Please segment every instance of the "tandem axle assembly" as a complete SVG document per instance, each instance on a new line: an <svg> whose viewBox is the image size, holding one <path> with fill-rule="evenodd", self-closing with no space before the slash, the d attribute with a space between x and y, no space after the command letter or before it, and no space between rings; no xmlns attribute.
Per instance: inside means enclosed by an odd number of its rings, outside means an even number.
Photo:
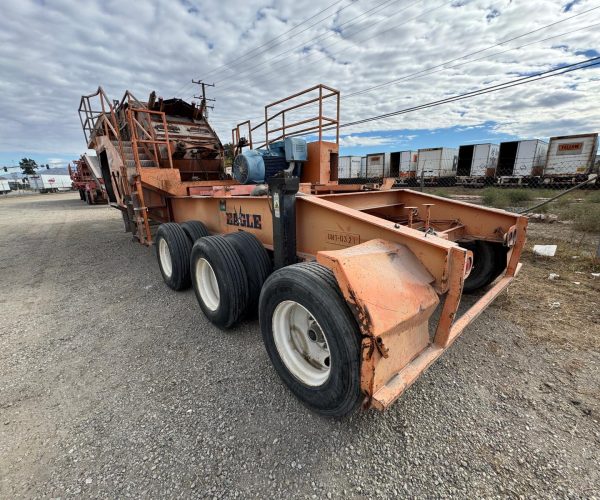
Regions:
<svg viewBox="0 0 600 500"><path fill-rule="evenodd" d="M391 189L391 184L338 184L339 92L321 84L265 106L265 121L254 126L247 120L231 130L236 155L231 175L225 166L223 148L201 109L177 99L139 101L128 92L117 106L101 90L82 99L82 119L88 147L96 150L111 205L121 210L136 240L155 247L160 270L166 285L177 291L192 286L201 309L211 322L224 330L258 313L264 344L275 370L292 392L313 411L332 416L347 415L360 406L383 410L393 403L458 337L464 330L514 279L525 240L527 219L517 214L481 207L405 189ZM469 291L480 295L467 312L457 315L461 297ZM308 143L297 136L303 134L315 139ZM325 127L332 141L324 140Z"/></svg>

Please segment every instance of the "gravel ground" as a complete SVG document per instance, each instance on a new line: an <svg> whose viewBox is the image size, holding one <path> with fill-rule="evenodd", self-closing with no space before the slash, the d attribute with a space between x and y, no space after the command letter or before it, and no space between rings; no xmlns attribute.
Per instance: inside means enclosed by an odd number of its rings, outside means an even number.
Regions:
<svg viewBox="0 0 600 500"><path fill-rule="evenodd" d="M257 322L247 322L231 332L220 332L204 318L191 291L176 294L163 284L152 250L132 242L122 228L120 213L104 206L88 207L71 193L0 199L0 275L3 283L0 303L0 498L78 497L276 497L283 498L398 497L600 497L599 447L600 353L596 350L560 345L531 336L515 322L509 322L498 305L490 308L468 327L461 339L386 413L363 412L341 421L314 416L283 386L267 359ZM526 271L515 286L527 286Z"/></svg>

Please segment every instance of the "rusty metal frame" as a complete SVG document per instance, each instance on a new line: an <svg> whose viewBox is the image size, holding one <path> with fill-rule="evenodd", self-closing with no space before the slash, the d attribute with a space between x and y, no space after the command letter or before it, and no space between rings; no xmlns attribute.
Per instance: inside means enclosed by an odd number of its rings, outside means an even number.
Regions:
<svg viewBox="0 0 600 500"><path fill-rule="evenodd" d="M238 123L235 128L232 129L232 143L234 147L234 155L238 155L241 151L241 147L239 146L242 136L240 131L242 127L247 127L248 134L247 141L248 141L247 146L251 149L253 149L253 145L252 132L256 130L262 126L265 123L263 122L253 127L252 128L250 120L246 120L246 121Z"/></svg>
<svg viewBox="0 0 600 500"><path fill-rule="evenodd" d="M104 131L104 135L117 141L120 155L123 159L123 163L121 171L121 176L127 178L127 168L124 161L125 155L117 114L114 106L101 86L95 92L81 97L79 108L79 115L87 146L91 147L100 128ZM100 109L94 108L93 101L99 102Z"/></svg>
<svg viewBox="0 0 600 500"><path fill-rule="evenodd" d="M450 300L450 305L446 306L449 298L447 296L434 341L390 380L387 384L371 395L367 405L379 410L384 410L400 397L433 362L442 355L461 334L468 325L475 319L492 303L494 299L508 287L520 269L522 264L518 264L513 275L506 274L501 278L474 304L459 318L455 322L453 319L461 297L456 298L456 293Z"/></svg>
<svg viewBox="0 0 600 500"><path fill-rule="evenodd" d="M111 132L115 138L119 138L119 129L114 107L102 87L98 87L97 91L91 94L82 96L80 101L80 105L78 110L81 123L87 145L91 142L101 125L105 135L110 136ZM93 104L94 99L100 104L100 109L95 108Z"/></svg>
<svg viewBox="0 0 600 500"><path fill-rule="evenodd" d="M519 268L519 260L525 241L526 218L517 214L465 204L440 198L440 210L447 216L455 209L460 216L462 231L481 231L477 223L481 219L488 228L484 235L489 241L502 241L509 245L506 273L484 295L457 319L464 281L472 265L472 254L452 241L395 223L363 211L376 207L400 204L402 197L412 201L417 200L425 215L428 211L435 217L437 197L416 198L410 189L388 192L369 192L329 195L298 195L296 227L299 257L310 260L314 258L334 271L338 284L355 315L363 333L361 357L361 387L365 395L365 406L383 410L393 403L418 377L431 364L452 344L470 323L511 283ZM443 301L434 336L425 346L423 336L431 309L417 320L424 310L416 307L415 317L408 316L395 327L388 325L385 336L376 332L365 318L369 315L356 307L357 293L341 275L335 263L336 246L326 244L326 235L340 230L345 227L346 235L356 234L356 239L346 243L347 249L342 248L340 258L359 246L379 240L388 245L401 245L414 255L431 276L431 287ZM179 197L171 199L173 220L203 219L211 233L225 233L240 230L227 224L223 205L227 210L262 215L262 226L243 228L256 235L266 248L272 248L271 214L266 197L228 195L216 187L207 186L200 197ZM406 289L404 282L387 267L392 262L404 261L404 257L395 259L380 258L381 275L376 279L360 279L371 292L370 309L376 297L387 296L398 287ZM406 362L399 370L390 372L388 357L401 356ZM409 351L396 352L405 341ZM378 289L382 283L390 290L386 293ZM365 263L375 256L365 255ZM417 294L413 303L419 303ZM394 314L391 308L387 313Z"/></svg>
<svg viewBox="0 0 600 500"><path fill-rule="evenodd" d="M297 255L302 260L316 260L331 269L350 308L358 321L362 336L360 378L366 406L385 410L432 363L455 341L465 328L510 284L520 267L519 260L525 241L527 219L523 216L404 189L315 195L298 193L296 200ZM241 186L232 181L182 182L178 168L173 168L167 122L164 112L132 106L135 98L126 93L118 108L127 103L127 117L136 169L132 184L140 243L151 244L150 222L201 220L211 233L228 233L243 230L255 235L266 248L273 249L273 213L268 196L251 196L251 186ZM265 106L265 122L253 127L248 119L232 129L232 140L238 147L243 127L248 127L249 146L254 147L253 131L265 126L265 147L280 139L309 131L316 132L320 142L324 126L336 125L336 144L339 140L339 92L325 85L318 85ZM473 254L454 241L470 238L502 243L508 248L506 273L457 320L464 281L472 266ZM89 99L97 94L105 105L106 95L99 88L99 93L82 98L82 126L91 121L90 131L103 127L104 135L119 135L114 106L93 115ZM318 111L314 119L303 118L290 123L288 114L305 106L317 106ZM157 168L141 168L139 146L151 148ZM337 98L336 118L323 116L323 100ZM429 336L428 323L441 298L440 315L433 338ZM160 153L164 144L169 155L168 168L160 168ZM294 104L286 102L316 91L319 95ZM231 214L245 214L244 224L231 223ZM162 119L165 137L158 137L154 125ZM282 126L272 126L272 119L282 119ZM320 169L329 168L321 158Z"/></svg>
<svg viewBox="0 0 600 500"><path fill-rule="evenodd" d="M235 145L239 143L240 135L240 127L247 126L249 133L249 147L254 147L251 133L264 126L265 140L255 148L267 147L274 142L302 134L316 133L320 142L323 138L323 130L325 126L329 130L335 127L335 143L339 145L340 91L325 85L319 84L268 104L264 108L264 120L256 126L251 126L250 119L242 122L232 129L232 140ZM316 105L317 111L308 118L292 121L286 120L286 114L305 108L310 109L310 105ZM335 117L328 117L323 114L324 101L335 97L336 103ZM290 101L318 90L318 96L309 98L303 101L272 112L272 109ZM270 123L280 117L283 125L270 128ZM308 124L313 124L303 128L297 128ZM278 133L275 137L271 136Z"/></svg>
<svg viewBox="0 0 600 500"><path fill-rule="evenodd" d="M173 168L171 154L171 150L165 113L160 111L153 111L146 108L130 108L126 111L130 129L132 146L137 168L140 164L138 149L139 144L146 145L150 148L151 146L155 162L158 167L161 164L160 145L165 145L167 152L167 156L169 168ZM163 123L165 139L158 139L154 130L152 118L153 115L158 116ZM146 119L140 120L140 115ZM138 132L142 133L141 137Z"/></svg>
<svg viewBox="0 0 600 500"><path fill-rule="evenodd" d="M147 109L147 106L136 98L129 90L126 90L119 104L117 109L123 109L126 103L128 107L132 107L132 103L134 103L135 107L139 109Z"/></svg>
<svg viewBox="0 0 600 500"><path fill-rule="evenodd" d="M129 107L127 110L127 118L129 125L133 155L137 174L134 179L135 189L140 206L136 208L143 224L144 230L140 237L140 241L148 245L152 243L152 236L150 228L148 212L149 207L146 206L142 184L142 168L138 149L140 144L144 146L148 152L153 152L155 166L160 168L161 164L160 144L166 146L169 169L173 169L171 150L168 133L168 128L164 112L158 111L153 111L146 108L137 108ZM162 122L164 129L164 139L157 138L154 128L152 118L153 115L159 117ZM146 119L139 120L140 116L145 117Z"/></svg>

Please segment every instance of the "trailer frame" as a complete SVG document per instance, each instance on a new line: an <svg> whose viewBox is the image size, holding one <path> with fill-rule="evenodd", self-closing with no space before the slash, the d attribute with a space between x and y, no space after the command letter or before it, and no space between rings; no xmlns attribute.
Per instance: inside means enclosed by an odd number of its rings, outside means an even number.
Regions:
<svg viewBox="0 0 600 500"><path fill-rule="evenodd" d="M318 140L308 144L309 157L300 178L283 175L269 179L269 194L254 194L254 186L241 185L232 179L204 181L182 181L179 170L171 161L171 142L168 135L169 121L163 112L153 112L155 119L163 123L164 135L160 138L155 137L148 110L138 107L127 108L123 127L115 120L119 112L111 109L96 117L92 127L83 118L84 130L91 130L88 146L94 148L109 163L111 180L117 199L112 205L121 210L126 224L141 243L151 246L155 224L200 221L208 234L229 235L242 231L250 234L274 254L275 268L280 272L296 262L316 262L331 272L360 330L360 386L364 408L386 409L456 340L464 330L513 280L520 268L519 260L526 238L527 218L501 210L486 208L406 189L390 189L393 181L379 185L340 185L337 181L337 143L323 140L322 127L339 126L339 92L321 85L293 95L290 100L311 91L319 93L318 97L287 107L281 115L308 105L319 106L314 125L298 120L282 127L269 128L271 105L285 105L287 98L265 106L265 147L277 140L299 134L297 127L307 125L300 133L316 132ZM501 251L497 260L503 274L461 317L457 316L465 281L473 271L475 254L463 245L479 241ZM233 128L232 136L238 151L255 143L252 132L258 128L245 121ZM323 120L322 98L337 97L338 117ZM129 167L123 157L124 143L119 133L128 127L135 167ZM156 148L156 166L143 166L137 153L140 147ZM431 315L439 307L440 315L433 337L428 333ZM242 140L242 127L248 127L248 138ZM136 113L148 115L147 121L136 119ZM106 96L99 91L102 102Z"/></svg>

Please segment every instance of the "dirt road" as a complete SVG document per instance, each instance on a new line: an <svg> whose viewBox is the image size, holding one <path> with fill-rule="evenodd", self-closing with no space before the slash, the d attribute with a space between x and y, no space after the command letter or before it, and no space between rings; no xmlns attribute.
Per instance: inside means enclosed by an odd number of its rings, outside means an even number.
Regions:
<svg viewBox="0 0 600 500"><path fill-rule="evenodd" d="M280 382L265 354L257 322L249 322L226 334L212 326L203 316L192 292L174 293L163 284L152 250L133 243L122 227L120 213L105 206L89 207L70 194L0 198L0 498L68 497L268 497L289 498L501 496L580 497L600 496L599 450L600 446L600 354L595 346L556 342L526 330L523 322L509 320L502 308L517 307L513 314L546 314L534 295L527 298L519 288L519 302L505 299L484 313L434 366L386 413L366 412L341 421L320 418L303 407ZM515 287L525 287L533 275L526 268ZM561 334L576 339L579 332L574 328Z"/></svg>

